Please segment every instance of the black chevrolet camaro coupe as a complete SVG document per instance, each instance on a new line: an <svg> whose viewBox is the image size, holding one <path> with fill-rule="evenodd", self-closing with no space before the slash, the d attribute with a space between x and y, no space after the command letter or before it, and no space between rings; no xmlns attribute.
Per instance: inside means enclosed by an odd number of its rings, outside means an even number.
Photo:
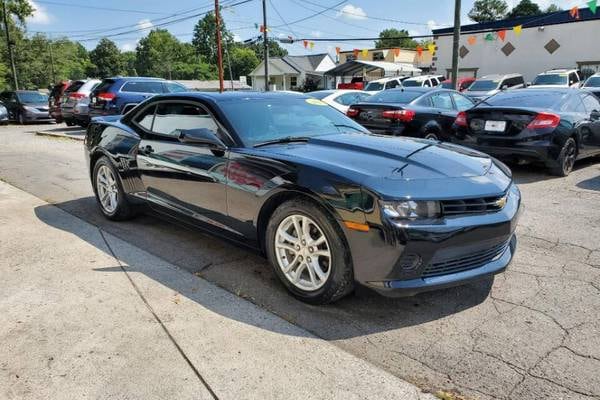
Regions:
<svg viewBox="0 0 600 400"><path fill-rule="evenodd" d="M513 256L516 243L514 233L522 199L506 165L477 151L427 140L373 135L344 115L319 100L301 95L242 92L218 94L187 93L154 96L124 116L93 120L87 131L85 146L93 187L102 213L111 220L131 218L143 204L161 213L257 249L266 255L279 278L291 293L304 301L317 304L332 302L351 292L357 283L388 295L410 296L419 292L456 285L504 271Z"/></svg>

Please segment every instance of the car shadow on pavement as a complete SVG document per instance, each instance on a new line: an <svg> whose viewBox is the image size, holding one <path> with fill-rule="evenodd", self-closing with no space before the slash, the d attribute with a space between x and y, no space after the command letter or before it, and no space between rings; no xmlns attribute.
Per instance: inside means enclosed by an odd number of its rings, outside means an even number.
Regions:
<svg viewBox="0 0 600 400"><path fill-rule="evenodd" d="M113 222L105 220L97 208L93 198L88 197L53 205L38 206L35 210L37 217L45 223L58 229L72 233L106 253L110 251L97 233L91 234L89 229L81 229L66 218L56 218L56 206L96 226L103 231L165 261L187 271L258 305L326 340L337 340L361 337L367 335L415 326L456 314L480 304L488 298L494 278L487 278L459 287L424 293L408 298L387 298L363 289L333 304L322 306L313 306L302 303L287 293L265 259L258 255L228 242L196 230L192 230L169 223L151 215L142 215L131 221L123 222ZM256 325L268 329L259 321L253 321L237 313L221 300L209 300L199 292L193 290L195 278L187 274L188 279L174 279L170 269L140 265L140 256L121 251L118 256L125 263L132 267L127 270L143 272L152 279L216 312L244 323ZM113 267L110 271L121 272L120 267Z"/></svg>

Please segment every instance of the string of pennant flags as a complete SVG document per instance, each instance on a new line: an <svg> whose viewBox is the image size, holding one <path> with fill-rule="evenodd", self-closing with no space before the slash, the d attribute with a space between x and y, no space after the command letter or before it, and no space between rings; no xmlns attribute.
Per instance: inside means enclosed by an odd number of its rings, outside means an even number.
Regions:
<svg viewBox="0 0 600 400"><path fill-rule="evenodd" d="M523 32L523 24L511 28L503 29L492 32L486 32L482 33L483 42L506 41L508 32L512 30L517 37L521 36ZM434 56L436 49L435 44L431 43L424 45L420 45L416 47L417 56L422 57L425 51ZM367 59L369 54L369 48L359 49L356 48L352 50L353 54L356 59L362 58ZM571 18L578 20L580 19L580 6L574 6L568 11ZM587 2L588 9L595 15L598 10L598 0L591 0ZM305 49L313 50L316 42L305 39L301 42ZM476 35L467 36L467 43L471 46L475 46L480 38ZM262 33L269 30L266 26L255 23L255 28ZM398 48L391 49L397 58L402 50ZM338 57L342 50L339 46L334 48ZM293 39L289 37L291 44Z"/></svg>

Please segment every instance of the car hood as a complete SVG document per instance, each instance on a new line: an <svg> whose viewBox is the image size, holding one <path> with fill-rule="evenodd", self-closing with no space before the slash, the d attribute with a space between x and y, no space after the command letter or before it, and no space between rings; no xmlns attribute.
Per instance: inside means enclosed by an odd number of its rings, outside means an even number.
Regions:
<svg viewBox="0 0 600 400"><path fill-rule="evenodd" d="M417 197L421 199L458 198L495 195L505 191L513 179L503 172L489 156L473 150L451 144L410 138L352 133L341 133L312 138L307 142L263 147L259 150L269 152L272 157L320 169L343 177L377 193L382 197L397 198Z"/></svg>
<svg viewBox="0 0 600 400"><path fill-rule="evenodd" d="M23 105L28 107L35 108L44 108L48 109L48 103L44 102L40 102L42 103L23 103Z"/></svg>

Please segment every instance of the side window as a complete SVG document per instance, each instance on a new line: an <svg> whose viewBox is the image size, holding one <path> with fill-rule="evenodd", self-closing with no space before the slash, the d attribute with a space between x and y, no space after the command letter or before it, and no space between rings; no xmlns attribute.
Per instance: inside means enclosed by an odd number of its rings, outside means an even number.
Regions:
<svg viewBox="0 0 600 400"><path fill-rule="evenodd" d="M445 109L449 110L454 109L454 107L449 93L444 92L442 93L437 93L432 95L431 98L432 103L434 108Z"/></svg>
<svg viewBox="0 0 600 400"><path fill-rule="evenodd" d="M363 101L368 98L372 96L367 93L357 93L356 100L356 102L360 102Z"/></svg>
<svg viewBox="0 0 600 400"><path fill-rule="evenodd" d="M152 128L152 132L159 134L176 138L180 136L181 131L193 129L208 129L218 134L218 126L210 114L202 106L186 103L159 103L157 107Z"/></svg>
<svg viewBox="0 0 600 400"><path fill-rule="evenodd" d="M514 78L515 80L515 86L520 85L525 86L525 82L523 77L521 76Z"/></svg>
<svg viewBox="0 0 600 400"><path fill-rule="evenodd" d="M425 80L422 86L429 87L433 86L431 84L431 82L428 78L427 80Z"/></svg>
<svg viewBox="0 0 600 400"><path fill-rule="evenodd" d="M354 103L356 98L354 93L346 93L335 98L334 101L339 104L347 106L352 104Z"/></svg>
<svg viewBox="0 0 600 400"><path fill-rule="evenodd" d="M458 111L464 111L469 109L473 107L474 105L472 101L466 97L456 93L452 93L452 96L457 107Z"/></svg>
<svg viewBox="0 0 600 400"><path fill-rule="evenodd" d="M417 104L424 107L430 107L434 106L432 104L431 96L426 96L417 101Z"/></svg>
<svg viewBox="0 0 600 400"><path fill-rule="evenodd" d="M600 102L595 96L591 95L584 95L583 100L584 106L587 112L590 113L593 111L600 111Z"/></svg>
<svg viewBox="0 0 600 400"><path fill-rule="evenodd" d="M187 92L188 90L187 88L179 84L172 82L167 82L165 83L166 91L169 93L174 93Z"/></svg>
<svg viewBox="0 0 600 400"><path fill-rule="evenodd" d="M162 82L158 81L154 82L155 81L133 81L125 83L121 89L122 92L148 93L154 93L156 94L163 93L163 89Z"/></svg>
<svg viewBox="0 0 600 400"><path fill-rule="evenodd" d="M134 123L135 123L146 130L152 131L152 128L154 117L156 106L154 105L149 107L144 110L133 119Z"/></svg>
<svg viewBox="0 0 600 400"><path fill-rule="evenodd" d="M569 85L574 84L579 82L579 79L576 73L570 73L569 76Z"/></svg>
<svg viewBox="0 0 600 400"><path fill-rule="evenodd" d="M398 81L394 80L389 82L386 85L386 89L389 89L397 87L399 85Z"/></svg>

